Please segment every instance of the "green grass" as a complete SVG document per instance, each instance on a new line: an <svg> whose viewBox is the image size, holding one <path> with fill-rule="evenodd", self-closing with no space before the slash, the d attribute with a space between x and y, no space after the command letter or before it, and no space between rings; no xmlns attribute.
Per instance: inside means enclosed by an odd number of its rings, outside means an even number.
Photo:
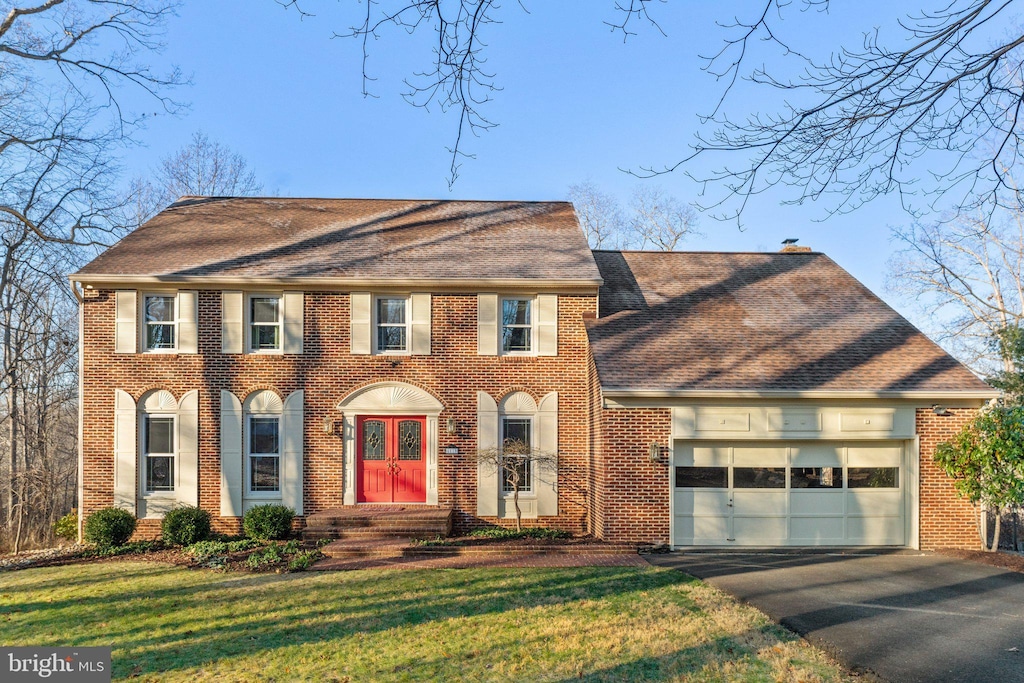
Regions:
<svg viewBox="0 0 1024 683"><path fill-rule="evenodd" d="M5 645L79 646L112 645L114 679L132 677L153 681L410 681L433 680L616 681L827 681L850 680L822 654L767 620L763 615L680 573L656 568L405 570L253 575L176 568L161 564L124 561L26 570L0 574L0 631Z"/></svg>

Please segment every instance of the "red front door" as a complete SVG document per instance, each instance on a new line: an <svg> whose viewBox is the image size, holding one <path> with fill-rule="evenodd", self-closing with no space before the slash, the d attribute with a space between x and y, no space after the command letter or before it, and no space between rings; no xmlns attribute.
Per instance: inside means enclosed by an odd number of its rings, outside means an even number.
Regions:
<svg viewBox="0 0 1024 683"><path fill-rule="evenodd" d="M398 502L426 502L426 445L425 441L426 423L425 417L389 417L361 417L358 421L358 441L357 445L358 461L358 501L387 503Z"/></svg>

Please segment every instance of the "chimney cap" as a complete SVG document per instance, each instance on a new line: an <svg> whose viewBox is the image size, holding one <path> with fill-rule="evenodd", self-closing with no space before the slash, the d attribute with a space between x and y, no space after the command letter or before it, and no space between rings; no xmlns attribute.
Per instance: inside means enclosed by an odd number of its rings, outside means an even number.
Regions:
<svg viewBox="0 0 1024 683"><path fill-rule="evenodd" d="M786 246L788 246L796 244L799 240L799 238L787 238L781 241L781 243Z"/></svg>

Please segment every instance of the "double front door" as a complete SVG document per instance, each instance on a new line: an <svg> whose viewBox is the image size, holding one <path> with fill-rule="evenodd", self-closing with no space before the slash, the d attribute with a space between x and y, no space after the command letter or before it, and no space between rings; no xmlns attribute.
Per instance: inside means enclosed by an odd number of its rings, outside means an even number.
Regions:
<svg viewBox="0 0 1024 683"><path fill-rule="evenodd" d="M357 459L358 481L358 502L381 503L421 503L426 501L426 418L418 416L367 416L358 419Z"/></svg>

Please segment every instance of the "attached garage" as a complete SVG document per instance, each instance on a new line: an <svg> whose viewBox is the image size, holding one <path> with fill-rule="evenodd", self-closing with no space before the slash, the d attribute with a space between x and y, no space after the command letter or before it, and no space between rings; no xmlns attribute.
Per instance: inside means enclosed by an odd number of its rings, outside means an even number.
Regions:
<svg viewBox="0 0 1024 683"><path fill-rule="evenodd" d="M706 443L681 441L675 450L672 477L673 545L750 546L839 546L843 545L900 546L907 545L910 497L907 485L909 466L904 443L896 441L872 442L798 442L776 443L721 442Z"/></svg>
<svg viewBox="0 0 1024 683"><path fill-rule="evenodd" d="M673 409L673 446L669 471L672 546L905 546L915 544L914 514L917 477L914 416L912 408L889 405L829 405L794 402L785 404L732 406L681 406Z"/></svg>

